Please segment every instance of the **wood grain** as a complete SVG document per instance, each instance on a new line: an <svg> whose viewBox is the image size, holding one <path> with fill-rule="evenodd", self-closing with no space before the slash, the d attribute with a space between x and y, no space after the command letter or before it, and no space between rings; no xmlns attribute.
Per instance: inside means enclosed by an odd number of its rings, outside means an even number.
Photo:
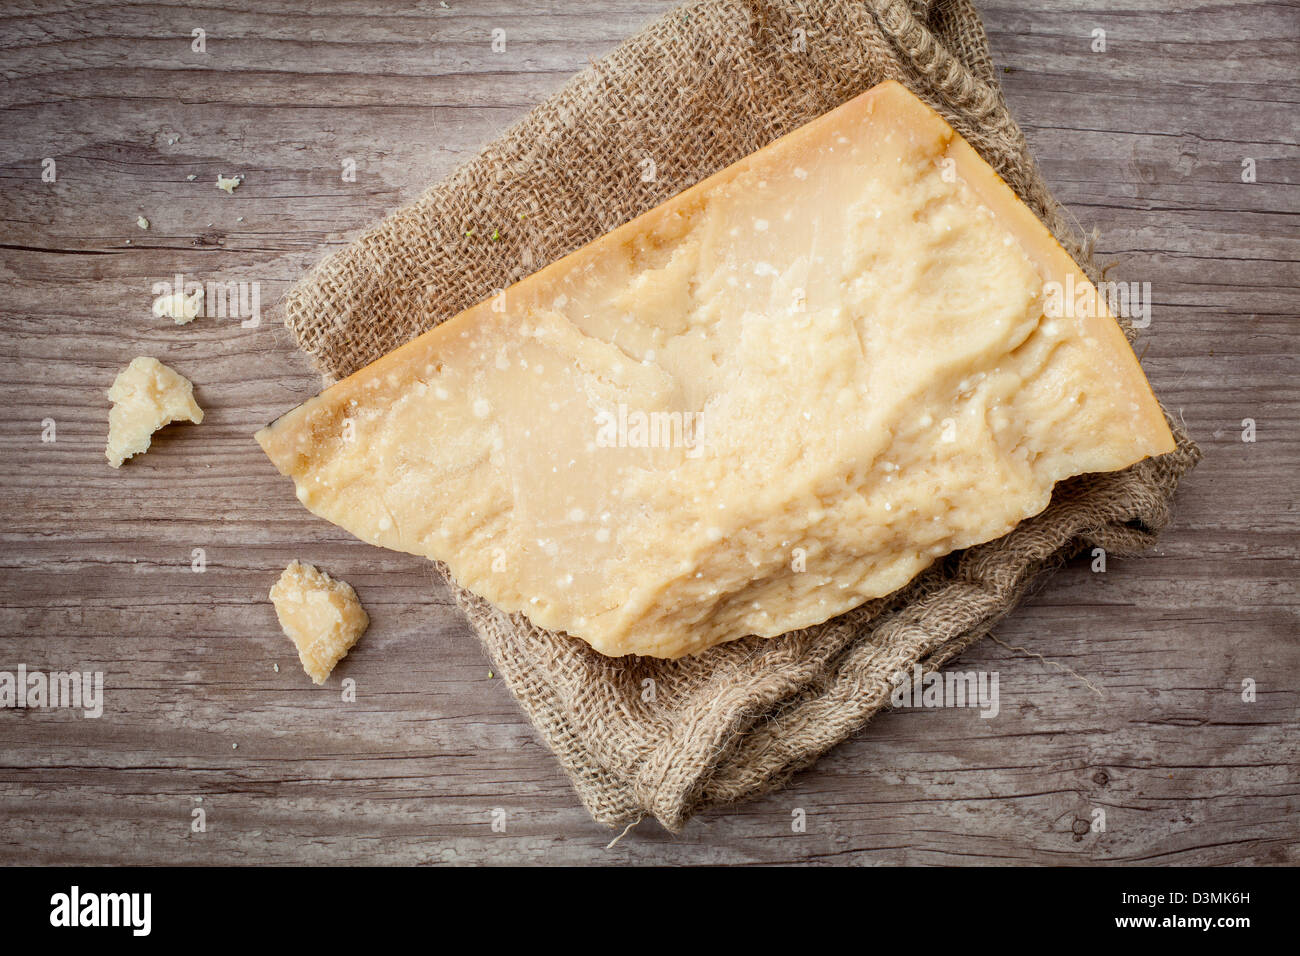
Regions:
<svg viewBox="0 0 1300 956"><path fill-rule="evenodd" d="M645 823L610 850L499 681L425 562L369 547L304 512L249 435L319 386L270 309L257 329L206 317L182 329L150 316L151 284L174 276L258 282L267 307L318 257L445 174L571 75L670 5L661 2L380 4L275 0L128 4L52 2L8 4L0 22L0 291L0 669L103 670L107 704L99 720L63 709L0 709L0 863L1152 863L1300 863L1300 648L1297 644L1297 258L1297 9L1283 4L1204 2L1181 14L1154 0L1108 0L1085 13L1066 0L985 3L982 10L1008 95L1052 186L1121 277L1151 281L1156 311L1139 349L1157 392L1182 417L1207 454L1180 494L1176 523L1154 553L1093 573L1085 560L1070 566L955 667L1000 672L1001 714L985 721L972 710L900 710L884 715L777 795L699 817L678 837ZM306 680L265 596L280 569L293 557L318 563L357 587L374 624L325 689ZM195 380L205 423L165 429L147 454L114 473L103 460L108 384L136 354L153 354ZM217 173L246 175L233 196L215 189ZM356 680L356 702L340 700L338 677ZM507 30L507 53L490 51L492 29ZM207 30L207 54L190 50L193 28ZM791 833L793 809L807 811L807 833ZM41 182L43 158L56 159L57 182ZM1090 50L1092 29L1106 30L1106 53ZM42 420L56 420L57 442L41 442ZM1257 422L1257 442L1241 441L1243 418ZM1257 182L1241 182L1244 158L1256 161ZM206 811L206 833L190 832L196 807ZM192 549L206 550L206 571L191 571ZM1257 681L1258 700L1242 702L1244 679ZM492 831L493 808L506 811L506 832ZM356 182L341 179L344 159L356 160ZM1105 832L1088 828L1101 807Z"/></svg>

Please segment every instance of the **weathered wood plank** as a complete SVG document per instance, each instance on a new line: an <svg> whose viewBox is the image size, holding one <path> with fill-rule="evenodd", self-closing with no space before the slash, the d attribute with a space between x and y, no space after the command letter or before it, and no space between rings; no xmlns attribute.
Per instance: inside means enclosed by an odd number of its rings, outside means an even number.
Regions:
<svg viewBox="0 0 1300 956"><path fill-rule="evenodd" d="M900 710L883 716L780 793L701 817L676 837L645 823L610 851L498 679L426 563L366 546L300 510L248 434L319 387L269 308L317 257L446 173L576 71L669 5L661 2L412 4L359 10L348 2L94 3L12 3L0 21L0 290L0 668L104 670L107 710L98 721L64 710L0 710L0 862L223 863L629 862L646 863L1297 863L1300 774L1296 471L1300 458L1296 340L1297 180L1294 10L1283 5L1207 2L1175 15L1153 0L1114 2L1084 13L1067 0L982 8L1008 95L1056 192L1121 278L1151 281L1154 312L1139 347L1156 388L1207 451L1180 497L1177 523L1154 553L1094 572L1080 559L954 666L1000 673L1001 713L987 721L972 710ZM357 586L374 624L337 673L358 683L355 703L306 681L264 595L281 567L293 556L315 561ZM152 353L194 378L206 421L161 432L149 454L114 474L102 461L107 387L121 365ZM260 282L265 321L257 329L210 318L176 329L149 316L151 283L176 275ZM216 173L247 175L233 197L214 189ZM487 40L495 27L507 29L508 55L492 54ZM189 50L193 27L209 31L209 54ZM58 182L40 183L42 158L56 158ZM42 419L56 419L58 442L41 443ZM792 809L807 811L808 832L791 833ZM1258 441L1241 442L1242 418L1257 421ZM1107 52L1090 51L1093 28L1107 30ZM207 812L207 833L189 832L195 808ZM1257 183L1241 182L1242 159L1255 159ZM507 810L506 833L489 828L496 807ZM1258 682L1257 702L1241 701L1244 679ZM206 571L191 571L192 549L205 549ZM347 157L357 161L356 183L339 176Z"/></svg>

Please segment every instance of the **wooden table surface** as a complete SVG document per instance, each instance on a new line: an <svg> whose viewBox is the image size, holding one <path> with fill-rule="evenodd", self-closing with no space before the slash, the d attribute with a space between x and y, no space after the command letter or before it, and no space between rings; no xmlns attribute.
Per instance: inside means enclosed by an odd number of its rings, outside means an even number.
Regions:
<svg viewBox="0 0 1300 956"><path fill-rule="evenodd" d="M962 708L888 712L778 794L699 817L677 836L648 821L607 851L611 833L591 822L424 560L370 547L303 511L249 434L319 388L270 306L313 261L451 170L573 74L670 5L649 0L376 4L234 0L136 5L55 1L7 3L1 19L0 213L0 670L103 672L103 717L55 708L0 710L0 863L1078 863L1300 863L1297 602L1297 178L1297 8L1210 0L1178 14L1158 0L1106 0L1085 14L1071 0L999 0L981 5L1010 102L1059 198L1098 240L1113 277L1150 281L1155 311L1140 347L1152 384L1206 451L1179 495L1176 522L1153 553L1096 572L1076 561L957 665L1000 673L1001 715L990 721ZM316 562L354 585L372 616L371 629L323 689L306 679L266 597L279 570L293 557ZM148 454L115 471L105 464L106 387L139 354L155 355L193 379L206 421L159 432ZM150 315L151 286L174 276L259 283L265 320L256 328L205 317L184 328ZM215 189L217 174L245 176L232 196ZM807 810L807 833L791 833L791 809ZM339 678L356 680L356 702L341 700ZM492 830L493 808L507 810L505 833ZM506 30L506 53L490 49L495 28ZM206 30L206 53L191 49L194 29ZM1094 29L1106 30L1106 52L1092 51Z"/></svg>

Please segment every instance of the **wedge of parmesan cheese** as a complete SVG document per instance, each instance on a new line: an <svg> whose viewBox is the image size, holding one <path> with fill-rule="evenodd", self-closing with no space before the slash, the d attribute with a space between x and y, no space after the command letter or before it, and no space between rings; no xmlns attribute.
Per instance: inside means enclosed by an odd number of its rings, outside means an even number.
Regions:
<svg viewBox="0 0 1300 956"><path fill-rule="evenodd" d="M369 619L353 588L345 582L336 580L309 564L302 564L295 560L286 567L269 594L282 628L295 645L304 670L316 684L323 684L336 665L350 650L368 627Z"/></svg>
<svg viewBox="0 0 1300 956"><path fill-rule="evenodd" d="M107 394L110 401L114 403L109 415L109 432L105 454L111 466L117 469L128 458L146 451L150 446L152 434L167 424L176 421L203 422L203 412L194 400L192 383L174 370L151 357L137 357L115 379Z"/></svg>
<svg viewBox="0 0 1300 956"><path fill-rule="evenodd" d="M819 623L902 586L942 555L999 537L1047 506L1055 483L1075 474L1119 469L1174 448L1173 438L1123 333L1088 280L1026 206L942 119L898 84L884 83L371 364L258 432L257 439L308 509L371 543L444 561L460 583L501 608L584 640L606 655L682 656L748 635L772 636ZM1056 286L1095 293L1077 309L1048 309Z"/></svg>

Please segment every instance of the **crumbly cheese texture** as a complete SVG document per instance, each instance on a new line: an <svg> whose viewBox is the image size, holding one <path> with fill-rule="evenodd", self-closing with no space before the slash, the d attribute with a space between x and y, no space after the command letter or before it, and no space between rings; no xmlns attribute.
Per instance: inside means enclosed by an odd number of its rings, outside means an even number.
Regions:
<svg viewBox="0 0 1300 956"><path fill-rule="evenodd" d="M134 359L127 368L118 374L106 396L114 403L109 415L109 431L105 455L113 468L120 467L126 459L148 450L153 432L174 421L203 422L203 412L194 400L192 382L155 358L142 356Z"/></svg>
<svg viewBox="0 0 1300 956"><path fill-rule="evenodd" d="M1072 475L1118 469L1175 447L1165 420L1118 325L1101 303L1073 318L1047 318L1044 291L1050 281L1092 287L1039 221L944 120L897 84L886 82L357 372L258 433L257 439L309 509L370 543L444 561L461 584L507 611L585 640L603 654L678 657L748 635L773 636L818 623L901 587L941 555L999 537L1047 506L1055 483Z"/></svg>
<svg viewBox="0 0 1300 956"><path fill-rule="evenodd" d="M152 305L152 313L158 317L170 317L179 325L187 324L195 319L203 307L204 289L200 287L187 294L181 290L159 296Z"/></svg>
<svg viewBox="0 0 1300 956"><path fill-rule="evenodd" d="M270 591L270 598L274 605L281 627L294 644L305 672L318 685L324 683L335 666L350 650L368 627L369 619L353 588L345 582L336 580L309 564L302 564L295 560L288 565Z"/></svg>

